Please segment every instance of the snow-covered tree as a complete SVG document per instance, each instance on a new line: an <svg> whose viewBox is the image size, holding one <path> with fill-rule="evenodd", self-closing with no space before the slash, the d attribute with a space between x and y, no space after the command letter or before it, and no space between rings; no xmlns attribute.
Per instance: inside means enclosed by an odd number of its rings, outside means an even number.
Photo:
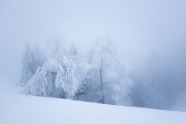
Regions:
<svg viewBox="0 0 186 124"><path fill-rule="evenodd" d="M64 95L62 91L58 88L55 85L56 77L59 72L63 71L62 68L62 66L60 62L56 60L52 60L52 59L44 63L43 66L38 68L36 72L33 76L28 82L23 92L24 93L39 96L44 96L59 97L63 97Z"/></svg>
<svg viewBox="0 0 186 124"><path fill-rule="evenodd" d="M62 79L64 80L59 80L58 83L59 86L66 86L65 91L67 91L69 92L65 95L69 98L70 98L75 95L77 95L80 91L85 82L84 80L85 80L89 67L85 59L78 54L78 51L75 45L73 43L70 49L69 55L64 57L62 61L63 64L65 68L64 71L66 72L64 73L65 75L62 74L61 77L63 77L58 79ZM67 78L64 78L65 77Z"/></svg>
<svg viewBox="0 0 186 124"><path fill-rule="evenodd" d="M60 61L56 59L50 59L43 64L43 66L38 68L36 72L33 76L28 82L23 92L27 94L35 95L40 96L61 97L64 98L73 98L76 92L81 85L83 79L83 75L81 72L82 69L78 67L81 65L79 65L77 66L73 59L69 57L64 56L62 60L63 61ZM82 72L85 73L85 71Z"/></svg>
<svg viewBox="0 0 186 124"><path fill-rule="evenodd" d="M25 87L23 93L40 96L60 97L63 98L75 99L94 102L98 102L107 104L111 104L126 105L131 104L130 94L130 90L132 86L132 81L128 77L128 70L129 68L125 62L121 61L117 54L116 44L107 36L104 38L99 39L95 47L94 47L88 60L80 55L75 45L73 43L69 52L64 52L64 51L57 42L51 45L52 49L47 51L52 54L46 55L45 63L40 55L35 52L31 51L26 52L24 69L31 73L23 73L27 76L23 76L26 80ZM31 70L33 65L33 71ZM48 52L45 53L48 54Z"/></svg>
<svg viewBox="0 0 186 124"><path fill-rule="evenodd" d="M79 86L76 92L74 99L81 100L83 99L80 99L82 93L85 86L86 82L87 75L90 68L89 64L88 63L86 58L80 55L78 50L75 44L72 44L70 48L69 54L68 56L73 62L76 66L76 71L75 75L77 79L79 82Z"/></svg>
<svg viewBox="0 0 186 124"><path fill-rule="evenodd" d="M22 74L20 82L20 85L23 86L27 83L27 81L31 79L31 78L34 74L39 66L43 64L45 59L44 55L43 54L37 46L35 48L31 48L28 43L26 46L26 52L25 50L22 62L23 66L22 67Z"/></svg>
<svg viewBox="0 0 186 124"><path fill-rule="evenodd" d="M131 100L129 96L130 92L130 88L132 87L132 81L127 77L128 69L127 64L120 61L119 57L117 55L117 51L115 43L111 41L107 35L104 39L99 39L91 54L90 61L90 70L88 73L86 81L86 85L84 89L84 100L103 103L111 104L115 104L126 105L131 103Z"/></svg>
<svg viewBox="0 0 186 124"><path fill-rule="evenodd" d="M62 69L64 69L60 71L56 78L56 86L60 88L65 92L65 96L68 98L72 98L74 95L78 87L78 83L79 83L76 77L75 76L76 70L76 66L73 62L73 60L65 56L63 59L62 64Z"/></svg>

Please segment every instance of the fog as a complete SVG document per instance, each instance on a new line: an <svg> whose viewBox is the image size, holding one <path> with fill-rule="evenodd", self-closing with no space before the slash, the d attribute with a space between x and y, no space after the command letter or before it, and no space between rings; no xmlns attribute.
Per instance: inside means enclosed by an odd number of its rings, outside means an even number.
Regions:
<svg viewBox="0 0 186 124"><path fill-rule="evenodd" d="M55 0L51 1L47 0L34 0L30 1L18 0L0 0L0 56L1 60L0 65L0 77L2 82L18 82L21 74L21 60L26 43L44 45L54 34L60 34L63 42L67 46L73 42L77 45L81 53L87 53L92 47L99 36L104 36L107 32L111 39L116 42L121 58L124 58L128 62L132 69L131 77L135 84L145 82L145 83L154 84L154 82L159 82L158 86L168 89L167 95L168 103L170 100L176 111L181 105L183 109L186 108L183 104L186 98L185 89L186 91L186 44L186 0L144 0L140 1L136 0L125 1L121 0L94 0L90 1L82 0Z"/></svg>

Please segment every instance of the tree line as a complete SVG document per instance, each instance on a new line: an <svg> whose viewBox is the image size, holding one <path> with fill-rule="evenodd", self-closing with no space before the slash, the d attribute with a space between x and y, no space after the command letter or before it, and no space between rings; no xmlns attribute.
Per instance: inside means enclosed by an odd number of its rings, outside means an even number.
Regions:
<svg viewBox="0 0 186 124"><path fill-rule="evenodd" d="M130 68L126 62L121 59L118 55L117 47L115 43L107 36L99 39L93 48L92 48L87 56L80 55L80 54L75 44L72 44L69 50L65 50L63 45L58 41L53 41L49 48L45 51L41 50L39 46L35 48L28 45L27 46L23 56L22 65L22 76L20 81L20 85L23 89L22 93L36 96L55 97L59 98L79 100L84 101L101 103L105 104L122 105L132 105L131 90L133 85L133 81L128 76Z"/></svg>

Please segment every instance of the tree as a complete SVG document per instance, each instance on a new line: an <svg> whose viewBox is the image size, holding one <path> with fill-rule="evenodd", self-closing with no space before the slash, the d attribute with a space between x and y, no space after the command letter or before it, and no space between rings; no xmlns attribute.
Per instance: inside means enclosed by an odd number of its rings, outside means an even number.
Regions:
<svg viewBox="0 0 186 124"><path fill-rule="evenodd" d="M43 66L38 68L36 72L28 82L24 89L23 93L28 94L39 96L43 96L58 97L63 97L64 95L62 91L58 88L55 85L56 75L57 77L58 72L62 71L61 68L61 63L58 61L51 59L47 61L43 64Z"/></svg>
<svg viewBox="0 0 186 124"><path fill-rule="evenodd" d="M82 69L78 67L77 66L73 59L69 57L64 56L62 60L62 61L55 59L50 59L43 64L43 66L38 68L36 72L28 82L23 92L24 93L39 96L44 96L57 97L73 99L74 96L76 92L81 85L83 79L83 75L80 70ZM82 72L85 73L85 71Z"/></svg>
<svg viewBox="0 0 186 124"><path fill-rule="evenodd" d="M47 61L40 61L40 56L31 50L25 56L32 59L25 59L25 67L28 72L32 69L32 65L34 68L29 78L26 78L26 84L23 92L27 94L42 96L58 97L71 99L75 99L94 102L97 102L105 104L109 104L126 105L131 104L130 94L130 90L132 86L132 81L128 78L129 66L123 61L121 61L117 54L116 44L107 36L104 38L99 39L92 51L88 63L86 58L82 57L79 53L75 45L73 44L70 49L68 53L59 51L63 51L58 44L51 48L57 48L50 50L52 54L51 56L47 56Z"/></svg>
<svg viewBox="0 0 186 124"><path fill-rule="evenodd" d="M20 82L20 85L23 86L29 81L34 74L39 66L41 66L44 62L45 58L43 54L39 49L37 46L34 49L29 46L29 44L26 45L26 50L23 56L22 65L23 63L22 70L22 74Z"/></svg>
<svg viewBox="0 0 186 124"><path fill-rule="evenodd" d="M82 88L85 82L85 80L89 67L85 59L79 55L77 48L73 43L72 45L69 52L68 56L65 56L62 61L63 64L65 68L65 75L61 75L63 78L60 79L64 79L58 82L59 86L67 86L65 90L72 94L67 94L67 96L68 98L77 97L78 94Z"/></svg>
<svg viewBox="0 0 186 124"><path fill-rule="evenodd" d="M128 69L127 64L124 63L120 61L118 56L117 55L117 51L115 43L111 41L107 35L104 39L99 39L96 45L92 51L90 59L90 70L87 77L85 91L85 99L89 101L104 103L111 104L119 104L123 105L130 104L131 100L129 96L130 92L130 88L132 87L132 81L128 78L127 74Z"/></svg>

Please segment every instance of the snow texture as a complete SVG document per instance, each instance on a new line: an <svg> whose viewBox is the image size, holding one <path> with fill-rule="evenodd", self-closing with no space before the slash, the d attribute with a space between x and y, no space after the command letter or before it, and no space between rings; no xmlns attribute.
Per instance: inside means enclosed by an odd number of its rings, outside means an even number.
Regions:
<svg viewBox="0 0 186 124"><path fill-rule="evenodd" d="M0 123L3 124L57 124L61 123L68 124L125 124L123 123L132 124L186 124L186 113L182 112L175 112L159 110L147 109L143 108L127 107L108 105L75 101L64 99L51 98L20 95L14 95L8 96L4 94L0 96L1 101L0 106Z"/></svg>

